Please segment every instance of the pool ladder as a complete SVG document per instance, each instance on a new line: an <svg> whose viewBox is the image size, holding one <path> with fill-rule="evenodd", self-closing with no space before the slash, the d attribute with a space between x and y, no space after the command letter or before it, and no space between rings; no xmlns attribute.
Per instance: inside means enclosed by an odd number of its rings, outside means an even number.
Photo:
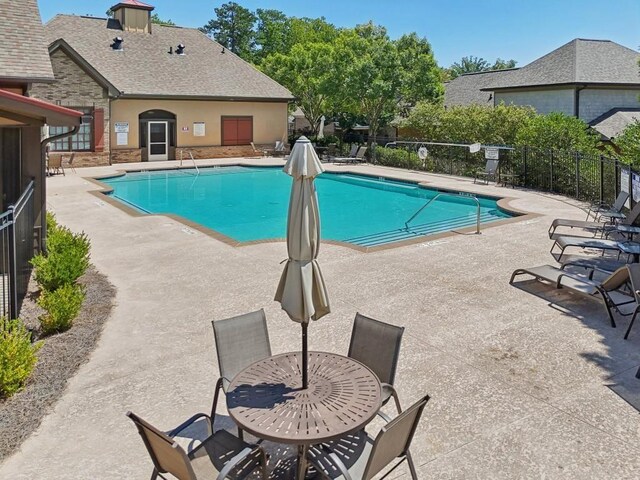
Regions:
<svg viewBox="0 0 640 480"><path fill-rule="evenodd" d="M187 151L195 169L198 175L200 174L199 169L196 163L191 151ZM183 159L184 149L181 149L180 152L180 167L184 166L183 165Z"/></svg>
<svg viewBox="0 0 640 480"><path fill-rule="evenodd" d="M405 229L408 230L409 228L409 223L413 220L427 207L433 202L442 196L447 196L455 198L470 198L474 200L477 206L476 217L476 234L480 234L480 222L481 212L480 203L476 196L472 195L462 194L455 194L444 192L440 192L435 196L431 199L410 217L405 223Z"/></svg>

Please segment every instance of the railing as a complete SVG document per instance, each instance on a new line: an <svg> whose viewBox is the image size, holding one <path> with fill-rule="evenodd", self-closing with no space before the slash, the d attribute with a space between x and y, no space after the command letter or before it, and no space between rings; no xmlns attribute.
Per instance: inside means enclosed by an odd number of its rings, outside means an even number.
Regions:
<svg viewBox="0 0 640 480"><path fill-rule="evenodd" d="M481 208L479 200L475 196L471 195L465 195L442 192L437 194L424 205L409 218L405 223L405 229L409 230L409 223L413 220L426 208L433 202L442 196L447 196L457 198L470 198L474 200L477 206L476 217L476 234L480 234L480 228Z"/></svg>
<svg viewBox="0 0 640 480"><path fill-rule="evenodd" d="M9 206L8 210L0 215L0 317L18 318L21 305L28 289L29 280L32 268L30 262L35 252L34 243L35 221L34 196L34 182L31 181L17 202L13 205Z"/></svg>
<svg viewBox="0 0 640 480"><path fill-rule="evenodd" d="M199 169L196 163L191 151L187 151L187 152L196 171L199 176ZM184 149L180 149L180 167L184 166L183 165L183 157Z"/></svg>

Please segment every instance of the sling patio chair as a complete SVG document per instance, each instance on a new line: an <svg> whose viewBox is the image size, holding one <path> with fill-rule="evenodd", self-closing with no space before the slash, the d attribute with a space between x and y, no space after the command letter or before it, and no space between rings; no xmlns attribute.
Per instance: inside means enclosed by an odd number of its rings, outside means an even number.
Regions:
<svg viewBox="0 0 640 480"><path fill-rule="evenodd" d="M62 162L62 155L54 155L56 156L49 157L47 165L47 174L50 176L61 173L66 176Z"/></svg>
<svg viewBox="0 0 640 480"><path fill-rule="evenodd" d="M629 197L629 193L627 192L621 191L616 198L613 204L608 204L601 202L595 203L589 206L586 219L587 221L592 214L596 222L602 215L611 219L620 218L624 218L624 216L621 212Z"/></svg>
<svg viewBox="0 0 640 480"><path fill-rule="evenodd" d="M487 160L484 171L480 170L476 170L474 177L474 184L479 180L483 180L486 185L490 181L488 180L497 181L498 170L499 164L499 160Z"/></svg>
<svg viewBox="0 0 640 480"><path fill-rule="evenodd" d="M625 334L624 339L628 339L630 332L638 314L640 311L640 264L635 264L627 266L629 273L630 277L631 291L635 297L636 307L632 313L632 317L629 325Z"/></svg>
<svg viewBox="0 0 640 480"><path fill-rule="evenodd" d="M557 267L549 265L517 269L513 273L509 282L512 286L517 275L529 275L540 281L551 283L557 288L565 287L575 292L590 296L600 295L604 302L612 327L616 327L613 311L623 316L628 314L621 311L618 307L634 302L635 298L628 288L631 281L631 272L638 268L637 264L624 266L612 273L604 272L607 276L603 281L593 280L593 272L588 275L579 275ZM595 266L594 270L598 270Z"/></svg>
<svg viewBox="0 0 640 480"><path fill-rule="evenodd" d="M226 319L212 321L220 375L216 384L211 414L211 418L215 418L215 414L220 390L226 393L231 380L242 370L254 362L271 356L271 349L266 320L265 313L263 309L257 311Z"/></svg>
<svg viewBox="0 0 640 480"><path fill-rule="evenodd" d="M259 155L262 157L267 157L269 154L269 150L261 148L257 148L253 142L250 142L250 144L252 148L254 153Z"/></svg>
<svg viewBox="0 0 640 480"><path fill-rule="evenodd" d="M130 411L126 415L134 422L154 465L151 480L159 478L168 479L162 474L169 473L179 480L203 480L244 479L259 468L263 480L267 479L266 455L261 447L244 442L225 430L212 433L213 423L212 418L203 413L195 415L176 428L166 433L161 431ZM194 449L187 453L174 438L201 418L207 422L208 436Z"/></svg>
<svg viewBox="0 0 640 480"><path fill-rule="evenodd" d="M594 236L599 233L603 236L618 233L622 235L634 235L640 233L640 227L638 224L640 217L640 202L638 202L628 214L618 223L574 220L568 219L554 219L548 231L550 239L554 239L562 234L556 234L556 230L560 227L575 228L593 232Z"/></svg>
<svg viewBox="0 0 640 480"><path fill-rule="evenodd" d="M399 414L402 410L398 395L393 385L395 377L404 327L400 327L376 320L357 313L354 320L349 348L348 356L362 363L371 369L378 377L382 384L383 405L387 403L392 396Z"/></svg>
<svg viewBox="0 0 640 480"><path fill-rule="evenodd" d="M347 157L335 157L331 159L333 163L352 163L363 162L366 154L367 148L366 146L362 146L356 149L355 154L351 154ZM352 150L353 152L353 147Z"/></svg>
<svg viewBox="0 0 640 480"><path fill-rule="evenodd" d="M427 395L392 419L383 414L378 413L387 423L382 428L375 438L368 436L364 430L348 435L343 438L311 447L307 455L309 463L313 465L322 477L333 480L370 480L398 458L400 460L380 478L385 478L403 462L407 460L412 480L418 480L417 473L409 449L424 409L430 397Z"/></svg>
<svg viewBox="0 0 640 480"><path fill-rule="evenodd" d="M616 251L620 254L632 254L636 256L640 253L639 249L640 245L634 242L622 242L614 240L571 236L567 235L565 236L557 236L550 250L550 252L558 262L562 262L563 257L567 248L574 247L586 249L597 249L605 251ZM560 249L559 253L553 253L556 248Z"/></svg>

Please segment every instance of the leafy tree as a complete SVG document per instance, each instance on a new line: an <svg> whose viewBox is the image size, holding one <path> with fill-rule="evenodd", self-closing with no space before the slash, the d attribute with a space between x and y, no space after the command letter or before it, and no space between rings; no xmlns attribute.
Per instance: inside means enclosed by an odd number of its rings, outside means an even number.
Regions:
<svg viewBox="0 0 640 480"><path fill-rule="evenodd" d="M152 23L166 26L173 26L177 25L170 19L166 20L161 19L157 13L154 13L151 17L151 21Z"/></svg>
<svg viewBox="0 0 640 480"><path fill-rule="evenodd" d="M216 18L211 20L199 30L213 38L218 42L245 60L251 60L255 42L255 38L254 25L256 21L256 16L249 10L234 2L228 2L215 9Z"/></svg>
<svg viewBox="0 0 640 480"><path fill-rule="evenodd" d="M399 54L399 59L404 75L404 79L402 83L402 93L404 107L412 107L419 101L436 101L440 100L444 92L438 67L430 44L425 38L421 38L415 33L402 35L395 43Z"/></svg>
<svg viewBox="0 0 640 480"><path fill-rule="evenodd" d="M640 121L636 121L625 128L621 135L614 139L614 143L617 148L621 160L626 163L632 163L636 165L640 164Z"/></svg>
<svg viewBox="0 0 640 480"><path fill-rule="evenodd" d="M332 24L328 23L324 17L314 19L305 17L301 18L291 17L289 23L288 37L285 44L285 48L287 53L294 45L308 43L325 43L329 44L334 42L339 36L341 31Z"/></svg>
<svg viewBox="0 0 640 480"><path fill-rule="evenodd" d="M514 59L508 60L504 60L500 58L497 58L495 62L491 68L491 70L501 70L515 68L517 64L517 61L513 60Z"/></svg>
<svg viewBox="0 0 640 480"><path fill-rule="evenodd" d="M480 72L490 70L490 65L487 61L482 58L471 56L463 57L460 62L454 62L450 68L452 78L455 78L463 74L469 73Z"/></svg>
<svg viewBox="0 0 640 480"><path fill-rule="evenodd" d="M289 40L291 27L289 18L283 12L273 9L257 9L256 14L257 21L255 37L255 41L258 48L255 55L256 63L260 63L263 59L272 54L279 53L285 53L290 49Z"/></svg>
<svg viewBox="0 0 640 480"><path fill-rule="evenodd" d="M297 99L297 104L312 127L314 136L316 135L321 116L331 110L331 99L339 89L341 69L336 68L334 46L324 43L295 44L288 54L276 53L265 58L261 66L262 70L272 78L288 88Z"/></svg>
<svg viewBox="0 0 640 480"><path fill-rule="evenodd" d="M577 151L584 153L598 153L599 136L589 130L587 124L578 118L560 113L551 113L547 115L538 115L532 118L525 127L519 130L516 136L516 144L546 149Z"/></svg>

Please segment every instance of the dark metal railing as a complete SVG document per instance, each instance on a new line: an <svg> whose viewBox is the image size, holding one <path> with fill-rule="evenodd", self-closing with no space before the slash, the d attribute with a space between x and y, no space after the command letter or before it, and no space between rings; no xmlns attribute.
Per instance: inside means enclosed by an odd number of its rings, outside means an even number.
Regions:
<svg viewBox="0 0 640 480"><path fill-rule="evenodd" d="M29 280L32 268L30 261L33 257L35 252L34 238L35 234L34 182L32 180L14 205L9 206L8 210L0 215L0 317L17 318L23 301L28 289Z"/></svg>
<svg viewBox="0 0 640 480"><path fill-rule="evenodd" d="M631 208L640 198L640 173L633 169L633 165L623 163L617 159L595 154L584 154L579 152L542 149L519 146L499 149L499 174L509 174L514 185L563 195L585 201L612 203L621 190L631 192ZM474 177L477 171L484 170L486 161L484 149L473 153L465 146L428 144L433 142L423 141L415 141L404 143L399 139L385 148L381 143L370 149L370 161L378 164L451 175ZM423 142L428 151L427 157L421 160L417 152Z"/></svg>

